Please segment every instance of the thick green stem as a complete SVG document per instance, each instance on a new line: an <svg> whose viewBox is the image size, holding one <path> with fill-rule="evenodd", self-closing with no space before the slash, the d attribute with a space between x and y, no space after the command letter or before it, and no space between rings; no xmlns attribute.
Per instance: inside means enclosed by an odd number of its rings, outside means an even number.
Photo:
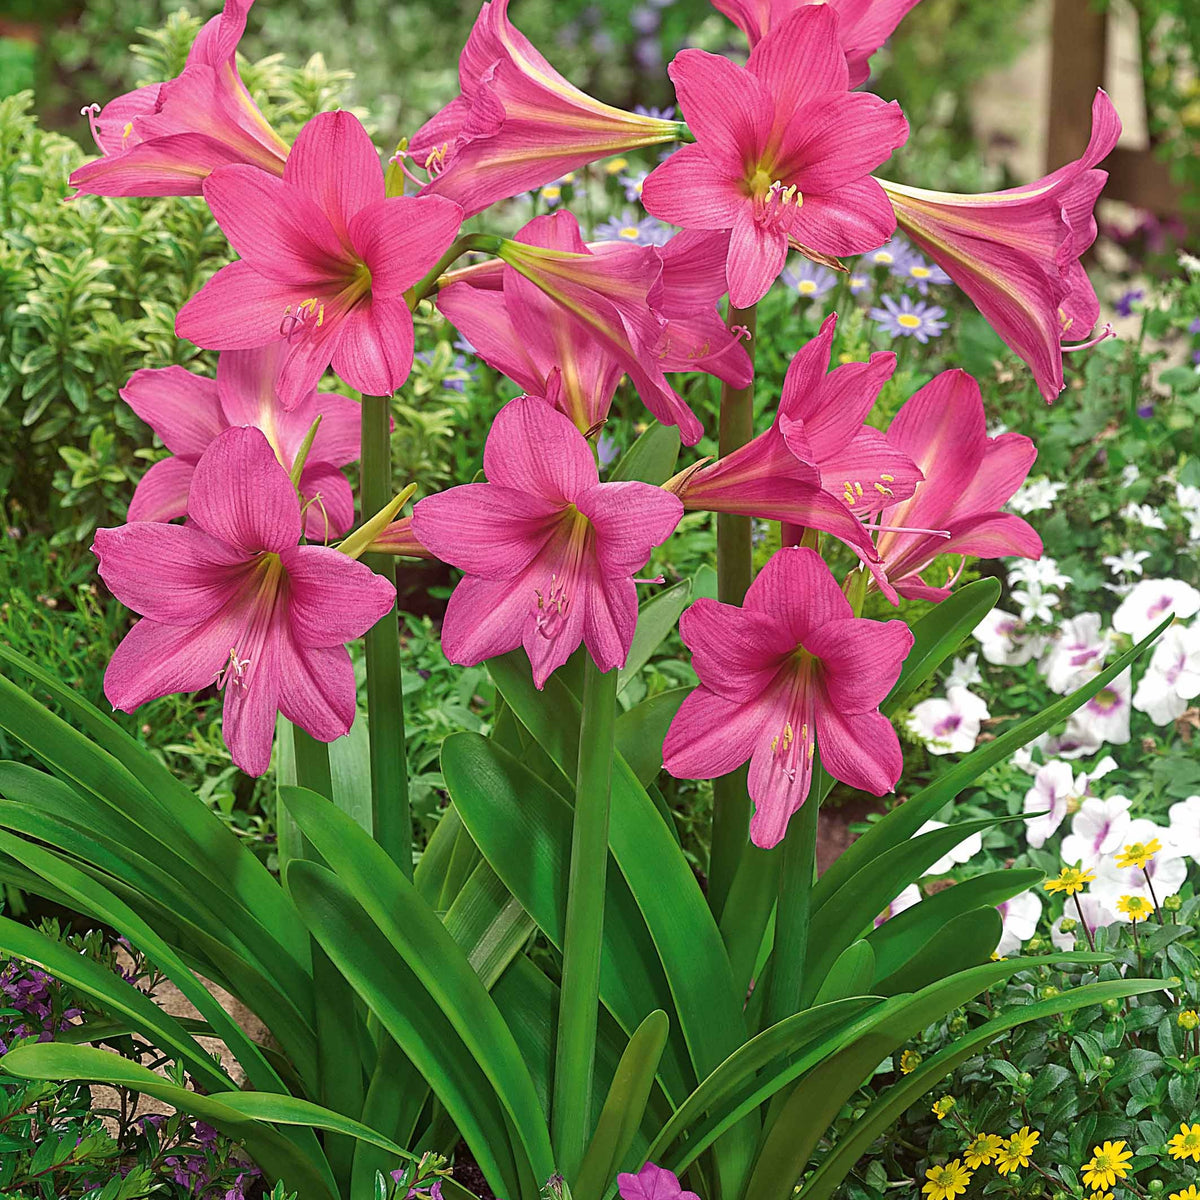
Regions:
<svg viewBox="0 0 1200 1200"><path fill-rule="evenodd" d="M746 784L747 771L745 767L714 781L714 806L712 822L708 893L709 907L719 920L746 843L751 807ZM740 605L751 582L752 566L751 518L720 513L717 517L717 557L718 597L722 602ZM754 437L753 384L741 390L722 383L719 422L719 452L722 457L748 443ZM752 360L755 346L756 308L738 309L730 305L726 317L727 328L742 327L750 332L747 348Z"/></svg>
<svg viewBox="0 0 1200 1200"><path fill-rule="evenodd" d="M454 241L446 252L423 278L415 284L412 290L412 302L409 308L416 308L416 303L437 289L438 279L459 257L470 251L480 251L496 255L503 239L496 235L477 233L462 235Z"/></svg>
<svg viewBox="0 0 1200 1200"><path fill-rule="evenodd" d="M589 656L585 666L567 908L564 934L563 963L552 1101L551 1128L557 1168L572 1183L582 1162L591 1127L591 1098L598 1013L598 996L608 849L608 835L615 722L617 671L601 673Z"/></svg>
<svg viewBox="0 0 1200 1200"><path fill-rule="evenodd" d="M806 802L790 820L780 851L782 859L778 885L774 942L771 960L770 988L765 1009L765 1026L773 1025L797 1012L801 1006L804 989L804 969L808 948L812 890L815 874L820 789L817 785L821 774L819 764L814 761L813 784Z"/></svg>
<svg viewBox="0 0 1200 1200"><path fill-rule="evenodd" d="M292 725L293 743L296 781L298 785L322 795L328 799L333 800L332 781L328 745L314 738L299 726Z"/></svg>
<svg viewBox="0 0 1200 1200"><path fill-rule="evenodd" d="M408 878L412 878L412 835L407 772L399 632L397 610L394 606L366 635L367 692L372 790L373 836ZM365 520L385 506L392 497L390 446L390 398L366 396L362 397L361 516ZM394 584L396 578L394 557L388 555L364 554L363 562Z"/></svg>

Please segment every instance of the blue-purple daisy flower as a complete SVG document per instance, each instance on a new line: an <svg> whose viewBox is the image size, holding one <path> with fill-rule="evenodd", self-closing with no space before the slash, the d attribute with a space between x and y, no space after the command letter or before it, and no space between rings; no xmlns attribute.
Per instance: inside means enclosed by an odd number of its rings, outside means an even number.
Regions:
<svg viewBox="0 0 1200 1200"><path fill-rule="evenodd" d="M642 170L634 172L625 173L618 176L618 180L624 189L626 200L630 202L640 202L642 194L643 184L648 172Z"/></svg>
<svg viewBox="0 0 1200 1200"><path fill-rule="evenodd" d="M927 295L930 285L948 285L953 281L938 265L929 263L911 248L904 257L898 259L889 269L892 275L914 284L921 295Z"/></svg>
<svg viewBox="0 0 1200 1200"><path fill-rule="evenodd" d="M621 241L639 245L663 245L672 235L671 229L663 223L652 217L639 217L634 210L626 208L619 214L596 226L595 233L597 240L606 241Z"/></svg>
<svg viewBox="0 0 1200 1200"><path fill-rule="evenodd" d="M869 314L876 322L879 328L891 336L913 337L924 345L930 338L938 336L947 328L946 311L939 306L919 301L915 302L905 293L898 302L886 295L881 297L882 307L871 308Z"/></svg>
<svg viewBox="0 0 1200 1200"><path fill-rule="evenodd" d="M828 269L807 259L802 259L798 269L785 268L781 275L785 284L794 289L803 299L816 299L825 295L833 289L837 281L836 275Z"/></svg>

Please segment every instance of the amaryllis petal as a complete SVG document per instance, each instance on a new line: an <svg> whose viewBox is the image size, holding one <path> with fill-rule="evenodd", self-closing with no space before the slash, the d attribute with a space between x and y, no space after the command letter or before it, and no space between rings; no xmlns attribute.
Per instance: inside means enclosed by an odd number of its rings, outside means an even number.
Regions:
<svg viewBox="0 0 1200 1200"><path fill-rule="evenodd" d="M896 227L896 219L884 190L874 179L866 178L842 185L833 193L806 195L804 204L796 211L791 224L790 234L794 241L836 256L862 253L880 245L893 235Z"/></svg>
<svg viewBox="0 0 1200 1200"><path fill-rule="evenodd" d="M747 591L745 609L771 617L794 643L804 642L813 630L852 616L851 606L822 560L812 551L787 546L770 560L775 564L770 573L760 572Z"/></svg>
<svg viewBox="0 0 1200 1200"><path fill-rule="evenodd" d="M413 531L431 553L471 575L487 579L508 579L526 568L553 534L552 518L558 513L562 503L521 489L490 483L466 484L422 499L414 508Z"/></svg>
<svg viewBox="0 0 1200 1200"><path fill-rule="evenodd" d="M135 372L119 393L139 417L149 425L173 454L196 461L210 442L226 427L214 381L193 374L178 366L157 369L142 369Z"/></svg>
<svg viewBox="0 0 1200 1200"><path fill-rule="evenodd" d="M521 645L531 606L532 596L522 588L512 587L512 580L490 580L468 575L458 583L448 602L442 629L442 649L448 660L461 665L474 665L512 650Z"/></svg>
<svg viewBox="0 0 1200 1200"><path fill-rule="evenodd" d="M727 264L730 303L737 308L749 308L764 296L784 266L788 250L788 236L780 230L756 221L751 210L741 206L732 226Z"/></svg>
<svg viewBox="0 0 1200 1200"><path fill-rule="evenodd" d="M625 481L590 488L578 494L575 504L595 528L597 558L605 570L618 574L632 574L647 562L653 548L667 540L683 515L683 504L677 497L657 487L634 481Z"/></svg>
<svg viewBox="0 0 1200 1200"><path fill-rule="evenodd" d="M700 685L686 697L669 729L663 745L664 764L670 773L678 778L707 778L728 774L746 761L745 745L759 739L767 715L755 707L722 697Z"/></svg>
<svg viewBox="0 0 1200 1200"><path fill-rule="evenodd" d="M349 229L354 218L378 199L384 189L384 176L377 150L360 122L349 112L335 110L309 122L297 137L283 174L284 180L298 192L308 197L316 208L324 214L339 240L348 248L353 244Z"/></svg>
<svg viewBox="0 0 1200 1200"><path fill-rule="evenodd" d="M350 238L354 248L370 271L372 292L377 297L397 298L431 269L457 234L462 223L463 211L460 206L439 196L422 197L391 197L375 201L358 213L351 225Z"/></svg>
<svg viewBox="0 0 1200 1200"><path fill-rule="evenodd" d="M824 195L852 184L876 168L890 156L889 147L901 144L908 138L908 124L898 104L864 94L843 92L823 98L804 113L804 121L786 132L780 153L784 164L780 169L803 180L803 188ZM887 200L881 189L872 189L878 207Z"/></svg>
<svg viewBox="0 0 1200 1200"><path fill-rule="evenodd" d="M70 176L70 184L81 193L122 197L150 197L176 195L200 195L205 181L212 172L223 167L243 163L243 157L234 149L200 133L180 133L137 144L117 155L101 157L78 168Z"/></svg>
<svg viewBox="0 0 1200 1200"><path fill-rule="evenodd" d="M822 764L830 774L855 788L876 795L883 795L893 790L903 769L903 757L897 735L889 720L877 712L845 714L833 706L820 709L817 716L817 738L821 753ZM872 747L872 754L863 754L863 745Z"/></svg>
<svg viewBox="0 0 1200 1200"><path fill-rule="evenodd" d="M529 347L517 334L509 314L504 292L477 287L465 281L441 287L437 294L437 306L442 313L461 333L485 362L511 379L528 392L539 395L545 388L545 377L532 355Z"/></svg>
<svg viewBox="0 0 1200 1200"><path fill-rule="evenodd" d="M224 609L202 625L182 629L145 619L138 620L114 651L106 669L104 681L105 696L115 709L131 713L143 704L170 694L197 691L211 686L229 655L235 628Z"/></svg>
<svg viewBox="0 0 1200 1200"><path fill-rule="evenodd" d="M685 49L675 56L668 69L683 115L698 143L704 143L706 153L714 166L735 176L744 166L739 150L752 145L761 150L769 135L774 109L771 91L752 71L740 68L725 57L697 49Z"/></svg>
<svg viewBox="0 0 1200 1200"><path fill-rule="evenodd" d="M354 669L348 651L341 645L330 647L301 647L286 639L281 646L278 704L280 712L290 721L300 726L319 740L329 742L349 732L356 714Z"/></svg>
<svg viewBox="0 0 1200 1200"><path fill-rule="evenodd" d="M638 615L638 603L635 585L631 579L606 574L602 576L591 602L583 612L582 638L589 654L602 672L617 669L624 664L636 627Z"/></svg>
<svg viewBox="0 0 1200 1200"><path fill-rule="evenodd" d="M196 469L189 498L189 516L203 531L245 552L280 551L295 545L300 536L300 512L294 488L262 432L254 428L231 428L212 442Z"/></svg>
<svg viewBox="0 0 1200 1200"><path fill-rule="evenodd" d="M806 648L830 668L824 686L834 709L845 715L867 712L878 707L895 685L902 664L913 644L913 637L905 622L895 620L881 623L853 617L831 619L804 639Z"/></svg>
<svg viewBox="0 0 1200 1200"><path fill-rule="evenodd" d="M311 457L301 473L298 488L304 508L304 536L310 543L327 543L347 533L354 523L354 496L348 481L341 471L328 462L311 461Z"/></svg>
<svg viewBox="0 0 1200 1200"><path fill-rule="evenodd" d="M127 512L127 521L148 521L165 522L187 515L187 501L194 470L194 464L172 456L153 464L137 484Z"/></svg>
<svg viewBox="0 0 1200 1200"><path fill-rule="evenodd" d="M240 165L220 169L205 182L204 194L216 220L241 258L260 274L275 280L295 280L302 291L305 283L326 285L338 279L345 269L346 250L337 237L328 217L308 195L254 168Z"/></svg>
<svg viewBox="0 0 1200 1200"><path fill-rule="evenodd" d="M712 230L729 230L743 204L734 178L723 174L717 164L699 144L687 144L676 150L647 177L643 185L642 200L648 211L663 220L689 229ZM695 181L699 175L709 180L709 186L698 188Z"/></svg>
<svg viewBox="0 0 1200 1200"><path fill-rule="evenodd" d="M484 450L484 470L490 483L544 497L557 503L571 503L582 492L598 483L597 467L586 442L568 419L539 398L523 397L510 402L497 414Z"/></svg>
<svg viewBox="0 0 1200 1200"><path fill-rule="evenodd" d="M343 328L332 355L333 368L349 385L366 394L390 396L408 377L413 361L414 335L411 313L402 299L374 298L355 305L344 319Z"/></svg>
<svg viewBox="0 0 1200 1200"><path fill-rule="evenodd" d="M813 115L819 119L825 107L848 95L849 73L846 60L838 41L838 21L830 4L807 4L772 24L778 32L776 36L765 38L754 47L747 65L748 71L759 80L773 100L775 129L777 133L791 124L800 108L807 105L821 106ZM804 70L796 70L797 59L803 60Z"/></svg>
<svg viewBox="0 0 1200 1200"><path fill-rule="evenodd" d="M227 350L255 349L281 339L285 315L297 302L297 290L294 285L261 275L246 262L238 261L221 268L187 302L177 315L175 328L178 336L210 349Z"/></svg>
<svg viewBox="0 0 1200 1200"><path fill-rule="evenodd" d="M756 612L703 597L688 607L680 619L680 635L692 654L692 665L704 687L725 699L746 702L763 693L770 685L778 669L767 651L782 653L796 644L790 633L768 613Z"/></svg>
<svg viewBox="0 0 1200 1200"><path fill-rule="evenodd" d="M250 775L262 775L269 767L280 697L282 642L286 635L286 627L276 614L270 619L251 624L243 645L237 648L246 657L248 677L243 685L235 681L226 685L223 708L222 733L234 761Z"/></svg>
<svg viewBox="0 0 1200 1200"><path fill-rule="evenodd" d="M157 623L176 626L206 622L239 593L248 555L194 527L142 521L115 528L97 530L92 549L99 560L99 574L113 595L123 604ZM147 571L147 563L154 563L153 571Z"/></svg>
<svg viewBox="0 0 1200 1200"><path fill-rule="evenodd" d="M339 646L362 635L390 610L394 599L394 591L388 582L361 563L350 560L338 551L326 547L293 545L282 552L281 559L293 589L288 609L290 633L300 647Z"/></svg>

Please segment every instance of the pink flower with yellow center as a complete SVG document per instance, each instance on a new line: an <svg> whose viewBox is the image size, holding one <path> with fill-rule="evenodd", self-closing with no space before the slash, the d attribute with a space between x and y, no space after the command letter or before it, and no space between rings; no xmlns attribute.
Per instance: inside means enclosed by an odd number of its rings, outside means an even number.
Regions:
<svg viewBox="0 0 1200 1200"><path fill-rule="evenodd" d="M470 666L524 645L531 664L537 688L583 643L602 672L624 665L638 620L634 572L645 564L653 547L668 539L683 513L679 499L657 487L637 482L601 483L588 442L570 420L540 397L514 399L498 413L485 444L484 469L488 482L460 486L421 500L414 509L412 529L420 543L439 558L466 573L449 600L442 631L442 647L449 661Z"/></svg>
<svg viewBox="0 0 1200 1200"><path fill-rule="evenodd" d="M285 408L292 408L311 392L330 363L347 385L372 395L388 395L405 381L412 366L414 333L405 291L426 274L453 241L463 217L459 206L442 198L385 197L384 175L377 152L361 123L349 112L320 113L302 129L280 180L245 165L219 168L204 184L204 198L242 260L221 268L181 310L176 321L177 334L211 350L252 349L280 342L287 344L276 388Z"/></svg>
<svg viewBox="0 0 1200 1200"><path fill-rule="evenodd" d="M881 622L854 617L851 606L820 556L807 548L787 547L776 553L752 584L741 608L706 599L697 600L681 618L680 629L701 684L683 701L664 742L664 766L676 778L709 778L727 774L749 759L748 788L756 809L750 828L753 844L767 849L782 840L790 817L809 797L815 751L819 749L823 767L835 778L878 796L892 790L904 765L897 735L878 707L895 683L914 638L902 621Z"/></svg>
<svg viewBox="0 0 1200 1200"><path fill-rule="evenodd" d="M896 220L882 188L869 174L907 139L908 125L898 106L866 93L850 93L846 59L838 43L836 15L825 5L805 5L777 25L758 43L744 69L721 57L691 48L678 54L668 69L683 112L697 142L679 149L645 179L642 202L651 214L687 229L730 230L727 275L731 304L747 308L764 295L783 268L789 246L819 256L861 253L878 246L894 232Z"/></svg>
<svg viewBox="0 0 1200 1200"><path fill-rule="evenodd" d="M118 646L105 673L105 694L114 707L128 712L167 694L202 690L216 683L224 692L223 734L235 762L249 774L261 775L269 765L277 712L327 743L348 732L356 711L355 673L344 643L365 633L392 608L393 585L335 549L300 544L303 523L296 490L261 430L231 427L219 434L200 457L190 484L187 525L141 522L97 531L93 545L101 577L117 599L142 617Z"/></svg>
<svg viewBox="0 0 1200 1200"><path fill-rule="evenodd" d="M305 514L305 537L322 543L347 532L355 519L351 487L340 469L360 457L360 406L344 396L312 390L295 409L286 410L278 399L275 384L286 344L278 343L257 350L224 352L219 359L216 381L196 375L177 366L136 371L119 394L154 431L173 454L153 465L139 481L127 514L130 521L169 521L186 515L189 490L196 466L209 444L227 428L248 425L262 430L281 465L290 473L313 421L320 415L321 423L309 449L298 484Z"/></svg>
<svg viewBox="0 0 1200 1200"><path fill-rule="evenodd" d="M94 104L84 108L102 157L75 170L69 181L80 193L119 196L199 195L205 178L218 167L245 163L273 175L282 176L290 148L273 130L249 94L237 70L236 53L252 0L226 0L222 13L206 23L195 40L181 75L167 82L152 84L116 98L102 108Z"/></svg>

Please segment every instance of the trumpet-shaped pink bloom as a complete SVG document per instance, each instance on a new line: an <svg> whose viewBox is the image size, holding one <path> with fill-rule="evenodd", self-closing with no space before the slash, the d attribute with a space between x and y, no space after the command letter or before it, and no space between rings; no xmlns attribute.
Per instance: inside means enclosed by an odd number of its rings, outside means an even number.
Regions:
<svg viewBox="0 0 1200 1200"><path fill-rule="evenodd" d="M574 216L562 212L530 222L517 241L503 241L498 254L513 272L504 274L504 294L518 301L504 308L527 347L552 336L562 373L565 399L560 401L578 421L589 408L599 409L595 401L617 368L627 373L644 404L663 424L678 425L684 444L694 444L704 432L698 418L665 380L662 350L668 321L653 305L663 296L661 259L656 247L623 247L624 253L591 253L582 242ZM586 339L592 345L584 368L591 380L570 381L571 356ZM545 313L543 298L553 305L549 328L533 314Z"/></svg>
<svg viewBox="0 0 1200 1200"><path fill-rule="evenodd" d="M129 521L167 521L186 516L189 492L197 463L213 440L229 427L248 426L260 428L282 466L290 473L308 430L319 415L322 419L298 482L305 511L304 535L311 541L327 541L348 531L354 520L353 494L340 468L358 459L360 450L360 411L357 403L338 395L313 391L291 412L283 408L274 388L284 347L278 344L251 351L226 351L219 359L216 381L192 374L180 367L138 370L119 394L162 440L173 455L154 464L139 481L129 508Z"/></svg>
<svg viewBox="0 0 1200 1200"><path fill-rule="evenodd" d="M540 186L594 160L641 147L675 141L680 131L676 121L626 112L593 99L562 77L507 19L508 0L490 0L483 5L460 58L459 71L461 94L413 135L407 154L432 177L421 194L445 196L461 204L469 218L500 200Z"/></svg>
<svg viewBox="0 0 1200 1200"><path fill-rule="evenodd" d="M620 1200L699 1200L697 1194L683 1189L678 1177L668 1169L659 1167L647 1161L637 1173L619 1173L617 1178Z"/></svg>
<svg viewBox="0 0 1200 1200"><path fill-rule="evenodd" d="M1031 368L1043 397L1051 403L1063 389L1063 344L1086 338L1099 317L1099 301L1080 260L1097 235L1094 207L1108 175L1095 166L1111 152L1121 132L1120 119L1105 92L1098 91L1094 102L1092 135L1083 157L1029 186L992 193L965 195L929 191L881 181L903 232L949 274L973 301L999 335Z"/></svg>
<svg viewBox="0 0 1200 1200"><path fill-rule="evenodd" d="M421 543L442 560L466 572L448 603L442 634L442 648L450 661L468 666L525 645L538 689L583 641L602 672L624 664L636 626L637 602L633 573L645 564L653 547L668 539L684 511L677 498L658 488L637 482L599 483L597 468L585 437L543 398L521 397L507 404L495 419L485 445L484 468L489 482L460 486L423 499L415 506L412 527Z"/></svg>
<svg viewBox="0 0 1200 1200"><path fill-rule="evenodd" d="M242 259L220 269L179 312L175 331L198 345L217 350L252 349L283 341L286 350L276 386L285 408L294 408L312 391L330 362L344 382L364 393L386 396L403 384L411 368L414 336L411 314L403 293L429 271L453 240L461 223L461 208L445 199L385 198L384 177L377 151L358 119L341 111L318 114L302 129L280 180L249 166L222 167L204 183L204 194L216 219Z"/></svg>
<svg viewBox="0 0 1200 1200"><path fill-rule="evenodd" d="M201 690L215 683L224 691L224 737L235 762L249 774L261 775L269 765L277 711L324 742L347 733L356 713L355 673L344 643L363 634L391 609L395 590L389 582L332 548L300 545L302 515L294 487L260 429L235 427L218 434L201 457L192 477L186 526L141 521L97 532L93 546L104 582L121 602L142 616L115 651L105 674L105 694L114 707L127 712L163 695Z"/></svg>
<svg viewBox="0 0 1200 1200"><path fill-rule="evenodd" d="M870 73L869 59L888 39L904 17L920 0L712 0L714 6L738 26L746 36L752 48L775 26L804 4L825 3L837 14L839 43L848 60L851 88L867 81Z"/></svg>
<svg viewBox="0 0 1200 1200"><path fill-rule="evenodd" d="M400 518L388 524L368 547L368 552L392 554L398 556L430 560L435 557L418 539L413 528L413 518L409 516Z"/></svg>
<svg viewBox="0 0 1200 1200"><path fill-rule="evenodd" d="M1010 556L1037 558L1042 554L1041 538L1023 518L1000 511L1025 479L1038 453L1030 438L1012 432L989 438L979 384L966 372L956 369L942 372L912 396L899 411L887 431L887 441L914 461L925 477L910 497L882 510L879 524L913 531L878 533L876 545L881 561L875 577L885 591L892 587L904 597L940 601L950 594L950 586L930 586L920 574L935 558L946 553L991 558ZM940 530L948 537L920 530Z"/></svg>
<svg viewBox="0 0 1200 1200"><path fill-rule="evenodd" d="M245 163L276 176L283 174L290 147L273 130L249 94L236 68L236 53L252 0L226 0L223 12L206 23L194 41L183 74L165 83L153 84L115 98L101 109L94 104L85 109L102 157L75 170L69 182L83 193L117 196L199 195L205 178L218 167Z"/></svg>
<svg viewBox="0 0 1200 1200"><path fill-rule="evenodd" d="M705 369L742 387L753 378L748 356L724 326L714 307L723 286L723 274L716 293L711 291L712 271L705 278L700 252L617 243L584 244L574 214L564 211L530 221L516 236L524 243L602 259L602 268L616 277L642 276L652 280L645 293L654 321L639 312L637 319L645 334L641 359L613 345L631 327L613 322L607 337L511 267L498 261L452 273L436 295L439 309L459 329L483 359L532 394L548 398L585 433L606 419L618 383L633 361L642 367L640 381L651 408L661 419L682 418L689 430L699 425L661 376L662 370ZM650 360L650 338L657 338L657 370Z"/></svg>
<svg viewBox="0 0 1200 1200"><path fill-rule="evenodd" d="M814 753L819 748L822 766L836 779L879 796L893 789L904 765L897 734L877 709L896 681L914 638L902 621L879 622L856 617L821 556L807 548L785 547L775 554L749 588L742 608L704 598L693 604L681 618L680 629L701 684L683 701L664 742L665 769L678 778L709 778L727 774L749 759L748 791L756 807L750 830L753 844L768 849L782 840L790 817L806 801L811 783Z"/></svg>
<svg viewBox="0 0 1200 1200"><path fill-rule="evenodd" d="M876 555L862 519L911 494L923 476L910 457L878 430L864 424L880 390L895 370L895 354L875 353L867 363L848 363L828 371L837 318L835 313L825 320L817 336L798 351L789 367L776 416L770 428L743 447L709 465L682 472L666 485L681 496L686 509L737 513L826 531L848 543L867 561Z"/></svg>
<svg viewBox="0 0 1200 1200"><path fill-rule="evenodd" d="M783 268L789 245L823 256L869 251L888 239L897 223L884 191L869 174L907 139L908 125L898 106L866 93L850 93L846 59L838 43L837 18L825 5L805 5L777 25L758 43L744 69L721 57L690 48L677 55L669 69L684 116L697 141L676 151L644 180L643 201L649 213L687 229L730 230L726 271L731 304L747 308L763 296Z"/></svg>

